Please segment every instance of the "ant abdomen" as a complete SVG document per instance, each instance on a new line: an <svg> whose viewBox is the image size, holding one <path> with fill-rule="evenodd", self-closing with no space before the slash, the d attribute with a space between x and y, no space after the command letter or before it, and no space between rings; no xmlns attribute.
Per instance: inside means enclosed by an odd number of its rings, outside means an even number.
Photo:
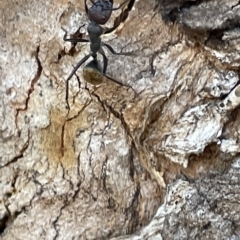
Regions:
<svg viewBox="0 0 240 240"><path fill-rule="evenodd" d="M99 85L103 83L104 76L103 75L103 70L101 64L95 59L94 59L88 63L83 69L83 76L84 80L93 85Z"/></svg>

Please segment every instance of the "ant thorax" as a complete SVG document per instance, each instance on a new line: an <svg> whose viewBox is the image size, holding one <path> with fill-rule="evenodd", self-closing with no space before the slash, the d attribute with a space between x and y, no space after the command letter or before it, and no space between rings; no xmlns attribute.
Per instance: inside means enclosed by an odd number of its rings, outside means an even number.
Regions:
<svg viewBox="0 0 240 240"><path fill-rule="evenodd" d="M87 30L89 35L90 41L90 46L91 52L95 53L99 51L101 47L101 39L100 37L103 33L103 28L101 26L94 22L91 22L88 27Z"/></svg>
<svg viewBox="0 0 240 240"><path fill-rule="evenodd" d="M94 39L95 37L94 41L97 37L98 38L102 35L104 30L103 29L100 25L94 22L91 22L87 28L88 33L90 38L90 40L92 35Z"/></svg>

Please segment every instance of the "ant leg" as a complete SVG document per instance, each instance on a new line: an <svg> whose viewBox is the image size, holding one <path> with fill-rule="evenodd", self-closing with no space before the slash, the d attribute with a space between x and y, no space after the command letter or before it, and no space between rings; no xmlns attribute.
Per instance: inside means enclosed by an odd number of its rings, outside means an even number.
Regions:
<svg viewBox="0 0 240 240"><path fill-rule="evenodd" d="M105 54L104 50L101 48L100 48L99 52L103 57L103 74L105 74L107 69L108 63L108 59Z"/></svg>
<svg viewBox="0 0 240 240"><path fill-rule="evenodd" d="M121 82L105 74L103 74L106 78L115 83L121 86L126 86L130 88L131 88L131 86L124 84Z"/></svg>
<svg viewBox="0 0 240 240"><path fill-rule="evenodd" d="M121 86L126 87L127 87L133 90L135 96L137 96L137 94L134 89L131 85L125 84L109 76L105 74L103 74L104 76L105 77L111 81Z"/></svg>
<svg viewBox="0 0 240 240"><path fill-rule="evenodd" d="M108 59L105 54L103 49L101 48L99 51L99 52L103 57L103 64L104 62L103 67L103 75L110 80L122 86L124 86L122 83L112 78L107 75L106 76L106 72L108 64Z"/></svg>
<svg viewBox="0 0 240 240"><path fill-rule="evenodd" d="M92 0L90 0L93 5L97 4Z"/></svg>
<svg viewBox="0 0 240 240"><path fill-rule="evenodd" d="M121 52L119 53L114 50L110 45L103 42L102 41L103 46L105 46L112 54L116 55L120 55L131 56L135 54L132 53L125 53Z"/></svg>
<svg viewBox="0 0 240 240"><path fill-rule="evenodd" d="M105 54L103 49L101 48L99 51L99 52L103 57L103 64L104 62L103 69L103 76L107 77L106 78L119 85L131 88L132 90L132 87L130 85L124 84L121 82L107 75L106 76L106 72L108 64L108 60Z"/></svg>
<svg viewBox="0 0 240 240"><path fill-rule="evenodd" d="M74 68L68 77L65 84L66 84L66 94L65 99L67 104L67 108L70 109L68 101L69 85L69 81L78 69L91 55L92 54L89 54L85 56Z"/></svg>
<svg viewBox="0 0 240 240"><path fill-rule="evenodd" d="M110 10L113 11L120 9L122 6L126 4L129 0L127 0L125 1L119 5L119 6L115 8L111 8ZM108 10L110 9L101 9L104 10ZM91 0L91 1L92 1L93 0Z"/></svg>
<svg viewBox="0 0 240 240"><path fill-rule="evenodd" d="M62 29L65 33L63 39L64 41L68 41L72 43L83 42L89 42L89 40L88 39L76 38L69 38L65 37L67 36L67 31L62 28ZM80 29L82 27L81 25Z"/></svg>
<svg viewBox="0 0 240 240"><path fill-rule="evenodd" d="M118 8L114 8L111 10L117 10L129 1L128 5L127 6L121 14L118 19L118 21L116 25L109 29L104 32L104 34L107 34L112 32L119 27L119 25L127 19L128 15L132 8L135 2L135 0L128 0L124 1Z"/></svg>
<svg viewBox="0 0 240 240"><path fill-rule="evenodd" d="M127 9L128 12L131 10L135 2L135 0L126 0L126 1L121 4L120 7L127 3L129 1L129 3ZM114 9L113 8L113 10L114 10Z"/></svg>
<svg viewBox="0 0 240 240"><path fill-rule="evenodd" d="M78 83L78 87L80 90L81 87L81 83L79 77L75 72L74 74L77 79ZM72 64L73 68L75 68L74 64L73 66Z"/></svg>
<svg viewBox="0 0 240 240"><path fill-rule="evenodd" d="M86 1L88 0L84 0L85 2L85 11L88 16L88 9Z"/></svg>
<svg viewBox="0 0 240 240"><path fill-rule="evenodd" d="M86 4L87 0L83 0L85 1L85 11L87 14L88 16L88 11L87 2ZM93 5L97 4L92 0L90 0Z"/></svg>
<svg viewBox="0 0 240 240"><path fill-rule="evenodd" d="M89 42L89 40L88 39L76 38L63 38L64 41L67 41L72 43L85 42Z"/></svg>

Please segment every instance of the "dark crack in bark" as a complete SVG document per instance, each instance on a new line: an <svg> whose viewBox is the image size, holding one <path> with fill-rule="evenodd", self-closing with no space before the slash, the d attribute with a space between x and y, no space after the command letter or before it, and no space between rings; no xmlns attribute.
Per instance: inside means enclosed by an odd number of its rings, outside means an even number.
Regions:
<svg viewBox="0 0 240 240"><path fill-rule="evenodd" d="M38 54L39 56L40 47L38 46L34 54L37 64L37 70L36 74L31 82L31 84L27 94L27 97L25 102L25 106L24 108L20 108L16 109L15 122L18 129L18 123L17 119L20 111L26 111L28 109L28 105L30 98L31 95L35 88L35 85L39 79L41 75L42 71L43 67L42 69L41 61L39 59Z"/></svg>
<svg viewBox="0 0 240 240"><path fill-rule="evenodd" d="M7 162L5 165L0 165L0 169L6 167L10 166L11 164L16 163L19 159L23 158L24 155L23 155L26 150L28 149L30 138L30 132L28 129L28 137L22 148L20 150L18 154Z"/></svg>
<svg viewBox="0 0 240 240"><path fill-rule="evenodd" d="M138 206L140 195L140 191L141 187L139 182L136 187L136 189L134 195L132 199L132 201L129 207L124 210L125 214L125 221L128 222L129 222L127 228L126 226L127 232L127 234L134 232L137 227L138 227L139 223L139 217Z"/></svg>
<svg viewBox="0 0 240 240"><path fill-rule="evenodd" d="M65 205L64 205L60 208L59 213L59 214L53 222L52 225L53 223L53 227L56 233L54 237L53 236L53 240L56 240L57 239L59 235L59 230L58 232L57 225L58 221L62 214L62 210L67 206Z"/></svg>

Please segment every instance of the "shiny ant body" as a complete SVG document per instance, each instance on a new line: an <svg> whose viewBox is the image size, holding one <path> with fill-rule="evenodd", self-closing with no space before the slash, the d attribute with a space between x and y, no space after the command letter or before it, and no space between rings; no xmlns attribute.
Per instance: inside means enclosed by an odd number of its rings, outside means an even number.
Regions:
<svg viewBox="0 0 240 240"><path fill-rule="evenodd" d="M127 18L126 16L131 9L133 5L135 0L127 0L122 3L119 7L113 9L113 0L98 0L95 2L91 0L92 5L88 10L87 4L85 0L85 10L88 17L91 22L90 23L87 28L88 33L90 39L76 38L66 38L67 32L64 36L64 41L68 41L72 43L83 42L90 42L90 48L91 52L82 59L74 68L68 77L66 81L66 98L67 108L69 109L68 97L69 87L69 81L73 76L81 65L91 57L94 59L86 65L83 70L83 76L86 81L94 85L98 85L102 83L104 78L105 77L118 84L125 85L106 75L106 72L108 64L108 60L102 47L106 47L112 54L121 55L132 55L127 53L119 53L115 52L111 46L101 41L101 35L104 34L104 29L100 25L104 25L109 19L113 11L122 8L128 1L129 3L127 8L125 11L125 15L122 20L123 21ZM103 58L103 69L97 58L97 53L101 54ZM116 29L120 25L121 21L111 29L105 32L109 33Z"/></svg>

